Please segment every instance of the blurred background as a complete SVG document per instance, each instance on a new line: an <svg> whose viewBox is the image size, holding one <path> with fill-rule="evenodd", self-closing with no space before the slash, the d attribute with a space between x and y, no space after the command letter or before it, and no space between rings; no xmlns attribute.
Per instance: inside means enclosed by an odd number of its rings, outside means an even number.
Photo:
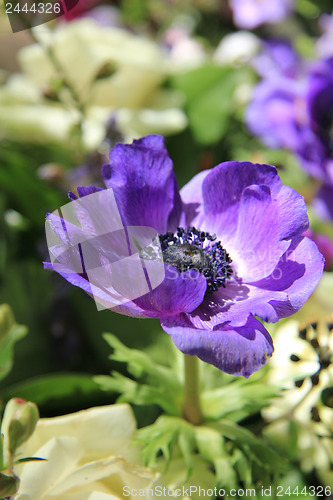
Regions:
<svg viewBox="0 0 333 500"><path fill-rule="evenodd" d="M200 171L229 160L243 160L276 165L283 182L298 190L308 202L312 236L327 259L324 280L312 302L306 306L297 320L306 324L326 320L332 312L333 215L332 202L333 171L324 154L317 160L304 156L301 145L290 140L293 129L309 123L306 87L312 65L333 58L333 21L331 0L260 1L247 0L130 0L116 1L82 0L65 15L31 29L12 33L4 3L0 2L0 303L8 305L0 310L2 353L0 396L3 403L15 395L38 403L42 416L53 416L115 401L116 394L103 391L91 375L106 375L113 369L126 373L125 365L108 359L110 349L101 334L112 331L127 346L144 350L163 363L167 350L161 349L168 341L157 320L144 321L121 316L108 311L98 312L92 299L54 273L44 270L42 262L49 260L45 237L45 215L68 203L67 192L83 185L103 186L100 171L113 145L152 133L163 133L181 187ZM136 408L139 425L152 423L161 410L153 404L149 411ZM328 105L328 155L332 155L333 97ZM287 111L280 117L273 116L274 104ZM326 78L333 96L333 68ZM291 118L289 103L298 115ZM332 390L332 377L326 385Z"/></svg>

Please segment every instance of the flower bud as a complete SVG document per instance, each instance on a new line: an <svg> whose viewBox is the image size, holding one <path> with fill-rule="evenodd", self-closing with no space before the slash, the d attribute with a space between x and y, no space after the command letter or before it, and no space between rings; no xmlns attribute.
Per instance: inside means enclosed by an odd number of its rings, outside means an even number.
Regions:
<svg viewBox="0 0 333 500"><path fill-rule="evenodd" d="M15 399L10 400L6 406L4 417L8 423L8 448L10 453L14 454L17 448L31 436L37 423L39 416L38 408L35 403L27 402L22 399L15 398Z"/></svg>
<svg viewBox="0 0 333 500"><path fill-rule="evenodd" d="M7 476L1 473L0 474L0 497L2 498L11 496L17 493L19 487L20 481L18 477L16 476Z"/></svg>
<svg viewBox="0 0 333 500"><path fill-rule="evenodd" d="M12 312L10 306L6 304L4 304L0 306L0 340L1 340L6 337L6 336L12 327L15 323L14 317Z"/></svg>

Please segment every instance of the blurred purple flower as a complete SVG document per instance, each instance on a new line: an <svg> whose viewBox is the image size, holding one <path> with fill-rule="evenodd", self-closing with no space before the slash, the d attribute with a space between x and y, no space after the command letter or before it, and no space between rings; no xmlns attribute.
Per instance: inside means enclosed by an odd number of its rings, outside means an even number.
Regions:
<svg viewBox="0 0 333 500"><path fill-rule="evenodd" d="M304 103L304 87L303 83L291 78L286 77L282 75L274 75L265 79L258 84L254 91L251 102L246 111L245 118L249 130L254 134L260 137L263 143L271 148L277 148L284 147L295 151L299 145L301 131L308 120Z"/></svg>
<svg viewBox="0 0 333 500"><path fill-rule="evenodd" d="M308 75L306 92L305 97L306 108L308 116L308 126L300 136L299 144L297 150L302 162L303 166L308 170L310 174L318 178L327 184L333 185L333 57L319 62L311 67Z"/></svg>
<svg viewBox="0 0 333 500"><path fill-rule="evenodd" d="M316 47L319 57L324 58L333 57L333 15L323 14L320 18L319 22L323 33L321 37L317 40Z"/></svg>
<svg viewBox="0 0 333 500"><path fill-rule="evenodd" d="M333 185L322 185L316 195L312 203L313 206L317 214L322 220L327 221L333 221Z"/></svg>
<svg viewBox="0 0 333 500"><path fill-rule="evenodd" d="M117 312L131 316L159 318L164 329L183 353L194 355L228 373L247 377L264 365L272 355L273 345L270 336L257 317L269 322L275 322L298 311L314 290L323 272L323 258L312 240L301 235L309 227L305 202L299 194L281 182L274 167L246 162L225 162L208 171L200 172L179 192L170 159L161 136L153 135L135 141L130 145L117 144L110 154L110 163L103 167L102 174L107 190L101 191L94 187L78 188L79 200L71 193L74 204L87 199L87 206L96 193L114 196L124 228L129 232L131 228L150 227L157 232L163 256L162 265L165 270L164 282L149 292L115 308ZM105 277L93 269L90 274L77 272L62 253L58 252L60 263L44 263L47 267L55 270L71 283L81 288L108 307L114 308L110 293L111 286L105 287ZM82 211L78 213L81 229L54 215L48 215L48 221L66 246L68 239L79 241L85 231L94 243L100 220L114 216L113 207L103 204L97 213ZM108 261L112 253L109 247L110 234L98 242L99 261Z"/></svg>
<svg viewBox="0 0 333 500"><path fill-rule="evenodd" d="M255 28L265 23L277 23L285 19L293 7L293 0L272 0L268 1L256 0L230 0L230 5L233 12L233 17L235 25L240 28L251 29Z"/></svg>
<svg viewBox="0 0 333 500"><path fill-rule="evenodd" d="M278 75L279 77L283 76L291 78L295 78L299 75L301 68L301 61L298 55L293 48L292 44L288 40L277 38L262 40L262 48L259 54L254 57L253 61L253 65L258 74L265 78Z"/></svg>
<svg viewBox="0 0 333 500"><path fill-rule="evenodd" d="M292 78L277 74L262 80L255 89L252 100L246 111L246 121L249 129L253 134L258 135L267 146L273 148L285 147L297 154L304 169L313 177L321 181L325 187L318 193L315 204L320 210L322 216L325 212L325 218L332 217L333 213L332 189L333 183L333 58L328 58L299 70L299 74Z"/></svg>

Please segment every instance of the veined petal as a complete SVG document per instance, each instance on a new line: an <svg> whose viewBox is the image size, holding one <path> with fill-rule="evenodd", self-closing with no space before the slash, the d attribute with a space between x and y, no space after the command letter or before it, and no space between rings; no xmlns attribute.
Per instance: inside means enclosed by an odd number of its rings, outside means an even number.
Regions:
<svg viewBox="0 0 333 500"><path fill-rule="evenodd" d="M241 375L247 377L262 367L268 361L272 354L274 349L271 337L261 323L251 315L244 325L239 327L231 327L225 324L217 325L213 330L195 329L186 315L182 315L176 318L168 318L162 322L162 327L171 337L175 345L184 353L190 355L195 355L203 361L207 362L215 366L225 372L237 376Z"/></svg>
<svg viewBox="0 0 333 500"><path fill-rule="evenodd" d="M275 168L269 165L254 164L249 162L237 162L230 161L221 164L212 169L204 180L202 185L205 216L205 223L204 228L209 228L209 232L213 232L227 240L235 230L237 226L240 199L245 188L254 185L265 185L269 187L273 197L280 189L282 184Z"/></svg>
<svg viewBox="0 0 333 500"><path fill-rule="evenodd" d="M191 270L181 273L175 268L171 266L165 266L165 279L159 286L147 294L135 300L134 301L147 316L158 318L177 315L183 312L191 312L195 309L202 303L207 287L207 282L205 277L201 274L193 270Z"/></svg>
<svg viewBox="0 0 333 500"><path fill-rule="evenodd" d="M267 322L275 322L284 317L288 317L299 310L313 292L323 272L324 261L323 257L312 240L304 237L299 237L293 241L292 245L282 257L273 272L267 277L259 281L251 283L245 283L234 281L229 282L226 287L219 290L211 295L209 300L203 302L198 308L189 315L192 324L197 328L212 329L225 322L234 326L241 326L251 314L258 317Z"/></svg>
<svg viewBox="0 0 333 500"><path fill-rule="evenodd" d="M280 240L279 235L281 230L279 212L279 207L273 203L269 187L265 185L255 185L246 188L243 192L239 206L237 229L235 236L230 242L227 247L234 259L238 275L245 282L253 281L264 277L270 274L275 268L281 257L290 245L290 241Z"/></svg>
<svg viewBox="0 0 333 500"><path fill-rule="evenodd" d="M160 233L164 233L169 229L174 230L177 226L182 211L182 207L172 162L164 145L163 136L151 135L135 141L130 145L117 144L110 154L110 164L104 165L102 175L106 186L113 189L114 193L124 224L135 226L147 226L152 227Z"/></svg>

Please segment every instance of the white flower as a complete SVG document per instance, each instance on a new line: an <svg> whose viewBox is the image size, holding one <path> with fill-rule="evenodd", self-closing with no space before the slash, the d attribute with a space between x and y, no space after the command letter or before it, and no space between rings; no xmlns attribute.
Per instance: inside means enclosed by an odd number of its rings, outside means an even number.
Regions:
<svg viewBox="0 0 333 500"><path fill-rule="evenodd" d="M315 467L318 473L325 473L325 485L330 479L330 465L333 461L333 450L331 445L333 434L333 346L332 316L327 322L322 320L303 327L297 319L289 320L277 328L274 335L275 351L268 374L268 383L282 387L281 395L273 401L269 407L263 410L263 416L270 423L264 432L279 445L290 449L290 420L297 426L297 444L294 451L301 463L302 469L308 472Z"/></svg>
<svg viewBox="0 0 333 500"><path fill-rule="evenodd" d="M229 34L222 38L214 53L214 61L218 64L224 65L231 64L242 64L250 62L253 57L258 53L261 47L261 43L257 36L248 31L239 31Z"/></svg>
<svg viewBox="0 0 333 500"><path fill-rule="evenodd" d="M29 89L29 94L34 93L34 100L27 103L24 91L17 95L17 100L13 99L13 79L0 89L0 135L12 138L30 141L38 141L38 130L44 132L42 141L48 136L50 141L61 142L79 122L77 107L84 107L83 138L87 150L97 147L103 139L105 125L112 114L119 118L119 127L126 140L156 131L165 134L178 132L186 126L187 120L180 106L179 96L172 90L162 90L161 86L168 74L174 71L172 62L153 41L132 34L119 28L103 27L91 19L83 19L63 25L59 25L52 31L43 26L34 28L34 33L41 43L30 45L21 49L18 58L23 71L21 79ZM47 96L55 94L54 89L57 90L61 103L50 100ZM73 89L72 93L68 89L68 85ZM11 118L12 108L14 113ZM164 104L161 108L161 100Z"/></svg>
<svg viewBox="0 0 333 500"><path fill-rule="evenodd" d="M15 500L45 500L51 498L55 500L112 500L123 497L123 486L138 490L148 488L156 477L151 471L139 465L139 460L136 449L129 446L136 429L135 420L129 405L121 404L88 409L76 413L54 418L40 419L33 435L19 450L22 457L33 456L47 459L47 461L30 462L16 467L15 471L22 481Z"/></svg>

